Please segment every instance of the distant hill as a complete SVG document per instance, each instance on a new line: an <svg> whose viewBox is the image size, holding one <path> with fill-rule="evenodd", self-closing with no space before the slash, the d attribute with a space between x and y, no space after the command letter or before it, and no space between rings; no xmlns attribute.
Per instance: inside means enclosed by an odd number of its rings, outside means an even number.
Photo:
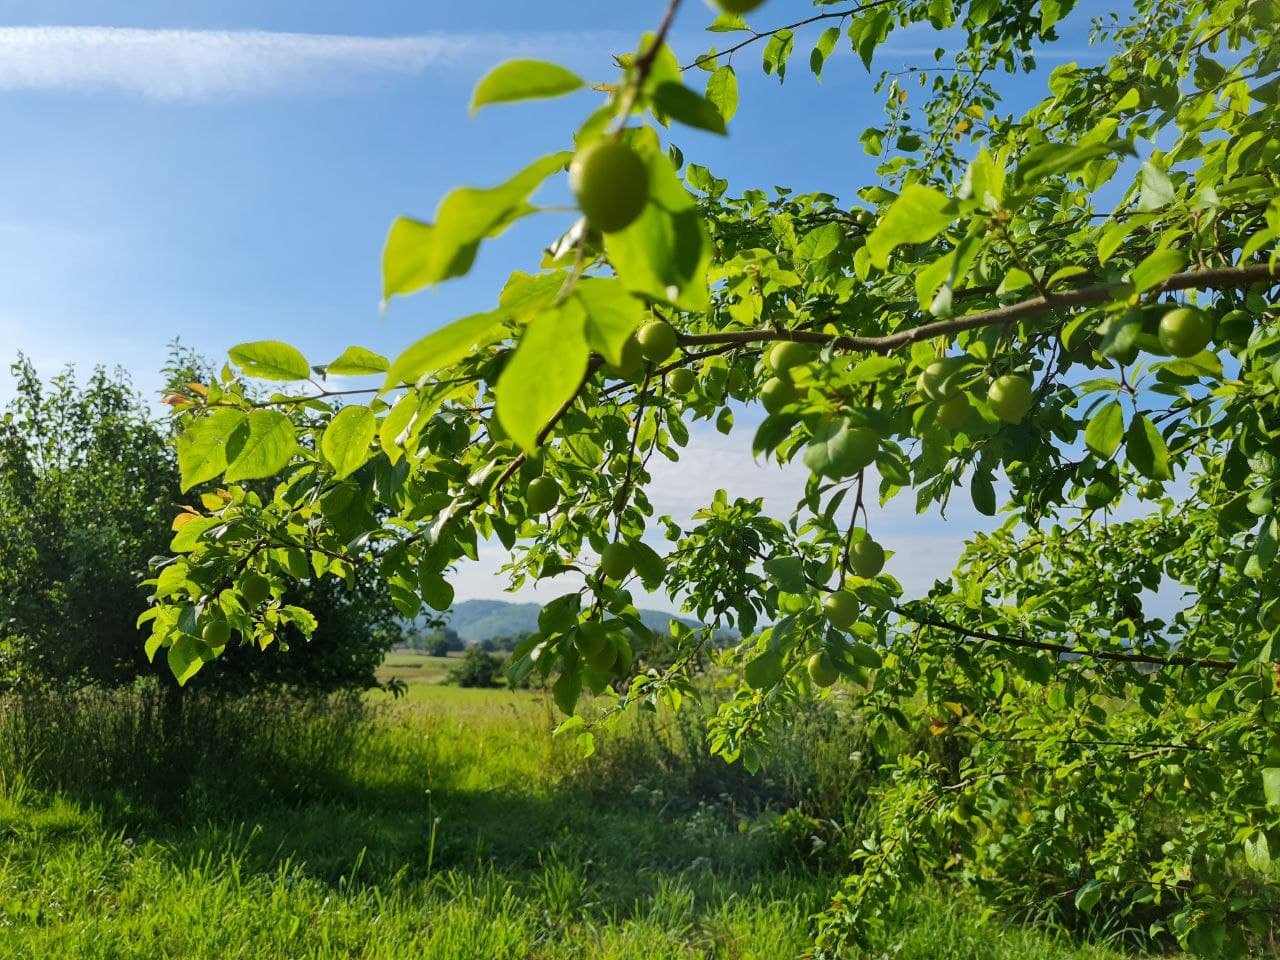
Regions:
<svg viewBox="0 0 1280 960"><path fill-rule="evenodd" d="M465 643L476 643L490 639L537 631L537 619L541 606L535 603L515 603L498 600L467 600L455 604L448 613L449 624ZM641 620L652 630L666 632L672 619L677 619L691 626L698 626L696 621L666 612L651 610L640 610Z"/></svg>

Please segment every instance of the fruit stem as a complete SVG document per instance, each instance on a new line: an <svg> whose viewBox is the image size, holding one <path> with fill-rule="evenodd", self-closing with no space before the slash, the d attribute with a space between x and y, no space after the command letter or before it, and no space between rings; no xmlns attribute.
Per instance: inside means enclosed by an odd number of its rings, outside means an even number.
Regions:
<svg viewBox="0 0 1280 960"><path fill-rule="evenodd" d="M669 0L666 10L651 43L633 62L634 75L625 88L618 115L618 124L614 131L615 136L619 135L626 124L635 105L640 89L647 78L673 24L682 0Z"/></svg>

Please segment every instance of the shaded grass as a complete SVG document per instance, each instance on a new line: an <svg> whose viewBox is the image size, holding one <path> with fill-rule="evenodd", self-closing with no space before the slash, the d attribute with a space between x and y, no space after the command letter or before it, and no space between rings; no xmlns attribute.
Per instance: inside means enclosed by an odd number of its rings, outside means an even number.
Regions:
<svg viewBox="0 0 1280 960"><path fill-rule="evenodd" d="M161 957L570 958L779 958L800 956L809 945L810 920L834 891L838 878L790 860L771 805L805 801L802 789L825 790L796 758L759 783L705 755L683 727L636 724L587 762L549 736L556 718L542 697L525 693L432 688L429 696L363 710L351 701L304 702L271 696L234 701L192 699L173 715L138 693L87 696L0 711L0 957L145 958ZM1099 949L1075 949L1035 930L1004 929L969 906L938 895L920 899L901 919L882 954L905 960L1005 957L1020 960L1099 960L1115 956Z"/></svg>

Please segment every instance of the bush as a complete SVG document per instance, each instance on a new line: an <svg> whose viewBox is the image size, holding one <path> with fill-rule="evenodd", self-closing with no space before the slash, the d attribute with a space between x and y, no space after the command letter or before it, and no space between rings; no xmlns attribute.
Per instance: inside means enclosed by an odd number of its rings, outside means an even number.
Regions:
<svg viewBox="0 0 1280 960"><path fill-rule="evenodd" d="M502 657L488 653L478 646L471 646L460 662L449 671L448 682L464 687L490 687L500 685L503 681L505 661Z"/></svg>

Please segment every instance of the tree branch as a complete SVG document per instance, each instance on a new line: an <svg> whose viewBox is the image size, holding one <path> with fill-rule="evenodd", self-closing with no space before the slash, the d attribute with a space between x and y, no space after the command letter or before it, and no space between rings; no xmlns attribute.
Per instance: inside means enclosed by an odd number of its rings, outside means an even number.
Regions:
<svg viewBox="0 0 1280 960"><path fill-rule="evenodd" d="M1056 310L1104 303L1124 295L1128 284L1107 284L1070 290L1034 298L982 312L925 324L880 337L848 336L801 330L774 330L760 329L707 334L681 334L678 339L682 346L733 344L737 345L784 340L832 346L839 350L888 354L922 340L988 326L1011 323ZM1190 289L1218 289L1247 287L1263 281L1280 279L1280 265L1255 264L1242 267L1216 268L1175 274L1146 293L1156 293Z"/></svg>
<svg viewBox="0 0 1280 960"><path fill-rule="evenodd" d="M997 643L1008 646L1100 660L1168 666L1202 667L1209 669L1229 671L1237 666L1236 661L1181 656L1163 657L1141 654L1112 651L1091 651L1060 644L974 630L933 617L917 615L902 607L895 607L893 611L913 623L945 630L961 636Z"/></svg>

